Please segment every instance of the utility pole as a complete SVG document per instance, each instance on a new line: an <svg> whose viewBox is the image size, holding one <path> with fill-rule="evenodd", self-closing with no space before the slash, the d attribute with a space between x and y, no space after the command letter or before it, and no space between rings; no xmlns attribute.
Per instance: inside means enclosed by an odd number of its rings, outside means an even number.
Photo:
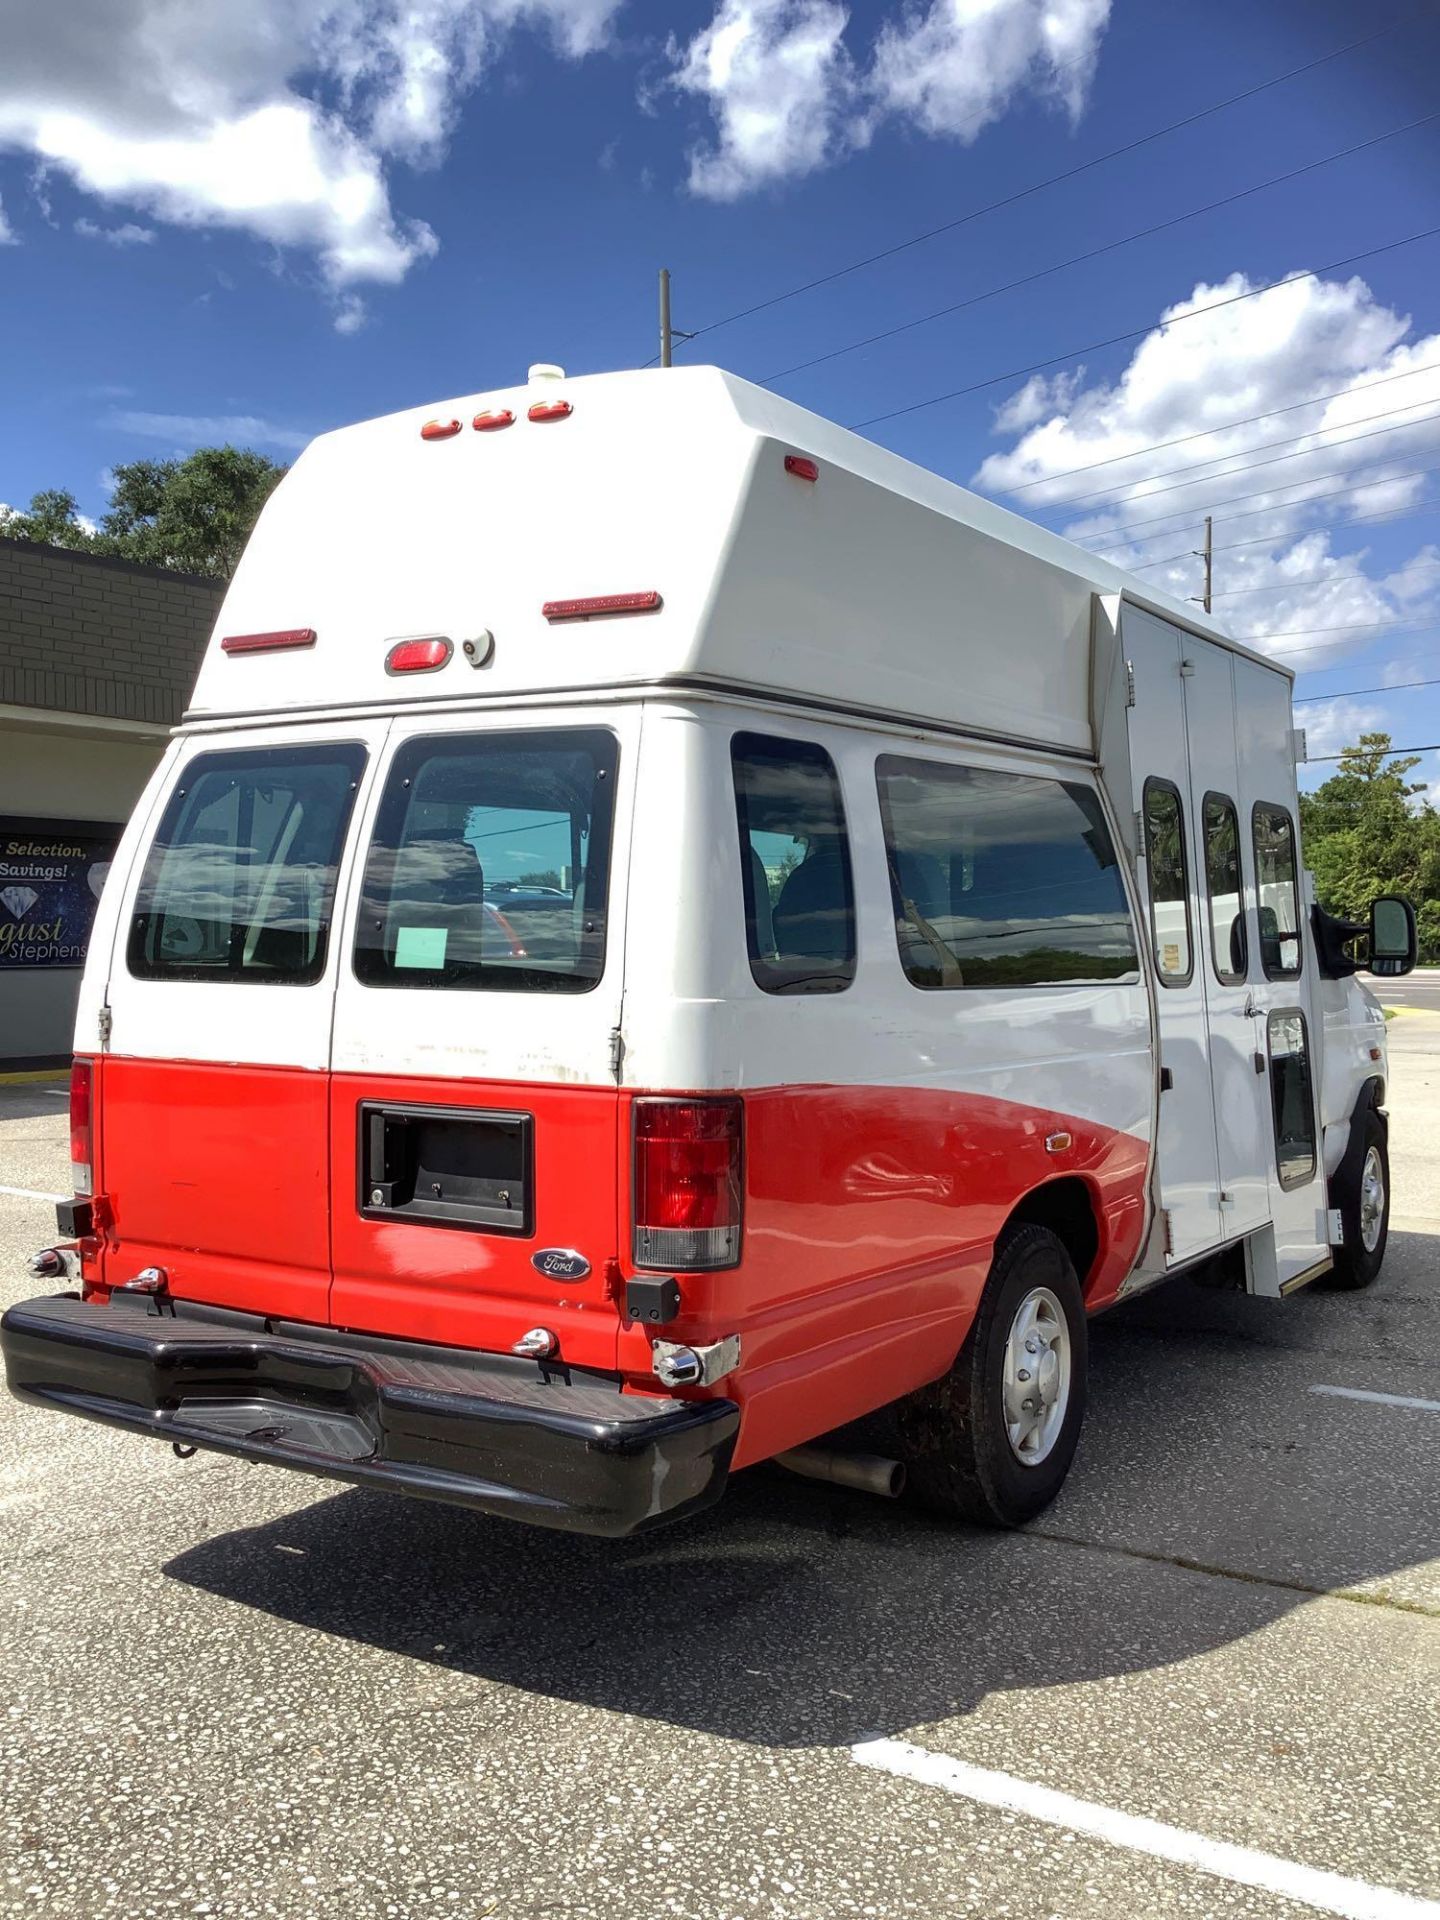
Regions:
<svg viewBox="0 0 1440 1920"><path fill-rule="evenodd" d="M659 304L660 366L666 369L672 365L672 352L673 336L671 324L670 285L669 269L663 268L659 270Z"/></svg>
<svg viewBox="0 0 1440 1920"><path fill-rule="evenodd" d="M1204 611L1208 614L1212 611L1213 565L1213 525L1212 516L1206 515L1204 521L1204 544L1199 553L1204 562L1204 584L1202 602Z"/></svg>

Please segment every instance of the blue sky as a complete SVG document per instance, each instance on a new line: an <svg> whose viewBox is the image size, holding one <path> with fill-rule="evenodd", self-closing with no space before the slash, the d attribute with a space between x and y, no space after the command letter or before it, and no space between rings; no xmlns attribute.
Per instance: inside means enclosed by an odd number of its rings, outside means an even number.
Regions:
<svg viewBox="0 0 1440 1920"><path fill-rule="evenodd" d="M0 502L65 485L98 514L112 463L231 437L283 458L319 429L414 403L512 382L537 358L581 372L640 363L654 351L655 269L672 268L677 325L696 329L1133 140L1375 32L1380 38L1009 207L708 335L683 352L759 379L1382 135L1363 151L885 341L773 382L791 397L850 424L1061 355L1036 383L1017 375L867 429L894 449L1113 551L1181 592L1198 591L1198 564L1183 558L1215 504L1218 612L1304 669L1300 696L1440 677L1440 472L1440 360L1440 233L1154 332L1169 309L1204 305L1440 227L1440 121L1393 131L1440 109L1440 19L1432 8L1356 8L1339 0L1048 0L538 0L74 0L11 24L0 92ZM1405 743L1440 741L1440 686L1329 701L1302 711L1317 754L1374 725ZM1151 336L1078 353L1087 343L1142 329ZM1421 768L1440 792L1440 753Z"/></svg>

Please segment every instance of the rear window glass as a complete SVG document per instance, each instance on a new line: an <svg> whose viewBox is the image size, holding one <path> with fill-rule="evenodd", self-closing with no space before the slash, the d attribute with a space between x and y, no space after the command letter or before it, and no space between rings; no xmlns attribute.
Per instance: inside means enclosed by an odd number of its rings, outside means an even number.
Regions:
<svg viewBox="0 0 1440 1920"><path fill-rule="evenodd" d="M126 954L131 974L142 978L304 984L317 980L324 970L339 858L366 753L359 743L197 754L185 767L166 807L142 873Z"/></svg>
<svg viewBox="0 0 1440 1920"><path fill-rule="evenodd" d="M453 735L415 739L400 747L392 764L370 849L356 934L355 973L368 985L437 989L581 992L596 986L604 969L617 741L601 728L563 731Z"/></svg>
<svg viewBox="0 0 1440 1920"><path fill-rule="evenodd" d="M739 831L748 954L753 978L766 993L789 994L840 991L854 979L856 960L854 897L848 839L838 779L829 754L819 744L742 732L732 739L732 765Z"/></svg>
<svg viewBox="0 0 1440 1920"><path fill-rule="evenodd" d="M1297 977L1302 969L1294 828L1288 811L1283 806L1260 803L1253 809L1253 835L1261 959L1264 972L1271 980Z"/></svg>

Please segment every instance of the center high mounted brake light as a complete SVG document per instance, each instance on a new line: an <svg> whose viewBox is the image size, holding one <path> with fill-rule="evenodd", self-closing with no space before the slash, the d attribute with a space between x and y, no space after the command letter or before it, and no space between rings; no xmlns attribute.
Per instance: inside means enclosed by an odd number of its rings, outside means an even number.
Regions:
<svg viewBox="0 0 1440 1920"><path fill-rule="evenodd" d="M225 636L221 641L221 649L227 656L312 647L317 637L315 629L305 628Z"/></svg>

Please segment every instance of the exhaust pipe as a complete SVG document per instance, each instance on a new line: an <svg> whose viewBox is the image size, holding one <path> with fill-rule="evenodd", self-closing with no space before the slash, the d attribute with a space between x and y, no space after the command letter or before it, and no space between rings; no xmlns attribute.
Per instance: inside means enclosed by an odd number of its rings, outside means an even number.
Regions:
<svg viewBox="0 0 1440 1920"><path fill-rule="evenodd" d="M797 1475L891 1499L899 1497L905 1487L906 1469L902 1462L871 1454L842 1452L808 1445L773 1456L776 1464Z"/></svg>

